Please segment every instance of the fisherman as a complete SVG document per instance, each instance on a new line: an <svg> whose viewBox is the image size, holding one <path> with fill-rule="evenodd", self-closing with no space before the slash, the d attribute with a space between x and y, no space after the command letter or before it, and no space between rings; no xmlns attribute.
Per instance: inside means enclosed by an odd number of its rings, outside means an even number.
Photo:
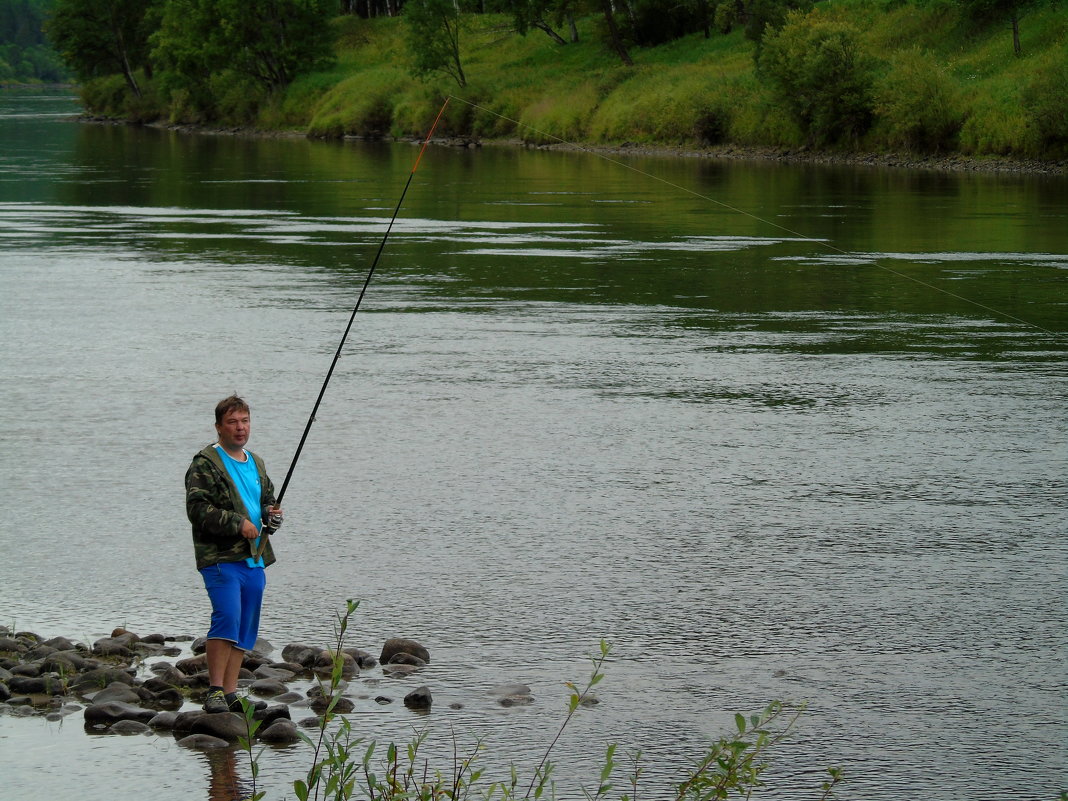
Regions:
<svg viewBox="0 0 1068 801"><path fill-rule="evenodd" d="M254 648L258 634L260 611L265 585L265 568L276 560L267 534L282 524L282 511L276 504L273 484L267 475L262 458L244 448L250 435L250 410L248 404L235 394L217 403L214 415L218 441L195 454L185 477L187 515L191 523L197 569L201 573L212 605L211 624L205 645L210 686L203 707L206 712L243 711L236 689L245 652ZM255 702L255 708L265 708L264 702Z"/></svg>

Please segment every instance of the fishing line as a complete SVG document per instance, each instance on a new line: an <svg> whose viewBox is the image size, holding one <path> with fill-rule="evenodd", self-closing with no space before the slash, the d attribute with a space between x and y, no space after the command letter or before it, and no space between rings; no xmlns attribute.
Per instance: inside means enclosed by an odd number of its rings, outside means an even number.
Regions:
<svg viewBox="0 0 1068 801"><path fill-rule="evenodd" d="M844 256L853 255L825 240L813 238L782 225L689 188L667 180L591 148L569 141L494 111L486 107L461 98L450 95L447 100L453 99L547 138L589 154L630 171L769 226L804 240L820 245L829 250ZM993 314L1038 330L1056 338L1065 336L1037 324L935 285L882 264L874 259L871 264L888 273L982 309Z"/></svg>
<svg viewBox="0 0 1068 801"><path fill-rule="evenodd" d="M367 273L357 299L309 417L290 465L275 502L277 507L281 504L325 393L339 359L355 318L370 284L407 192L413 180L422 158L442 116L451 98L447 97L434 120L424 140L401 193L391 218ZM259 557L266 545L268 531L265 526L264 534L260 539L259 544L252 549L253 558Z"/></svg>

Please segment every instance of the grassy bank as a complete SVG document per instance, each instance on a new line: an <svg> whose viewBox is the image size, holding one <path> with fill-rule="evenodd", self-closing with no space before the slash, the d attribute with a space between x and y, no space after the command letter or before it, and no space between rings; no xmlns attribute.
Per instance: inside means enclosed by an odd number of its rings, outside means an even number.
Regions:
<svg viewBox="0 0 1068 801"><path fill-rule="evenodd" d="M868 119L857 136L821 140L792 114L780 88L755 67L754 46L741 32L694 34L657 47L631 49L634 66L624 66L604 43L598 16L578 20L579 42L560 45L536 29L524 37L512 32L505 16L467 16L460 40L466 87L443 75L423 80L412 75L404 19L336 18L338 63L329 71L303 75L281 92L270 96L233 74L215 80L211 109L193 108L186 97L154 85L135 103L117 76L95 80L82 88L89 111L146 121L298 131L314 137L411 137L423 134L446 96L454 96L439 132L448 136L477 139L516 139L535 144L569 142L608 147L624 145L697 150L710 147L816 149L841 153L909 153L1054 160L1068 157L1068 15L1060 7L1032 12L1021 23L1021 56L1014 56L1010 29L999 24L978 28L962 19L952 6L927 6L859 0L818 3L812 17L819 26L845 28L855 40L863 65Z"/></svg>

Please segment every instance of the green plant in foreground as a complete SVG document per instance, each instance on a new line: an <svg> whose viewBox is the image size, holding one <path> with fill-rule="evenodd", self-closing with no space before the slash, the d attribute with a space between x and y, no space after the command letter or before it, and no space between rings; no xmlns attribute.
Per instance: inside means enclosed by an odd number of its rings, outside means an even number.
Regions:
<svg viewBox="0 0 1068 801"><path fill-rule="evenodd" d="M483 773L475 765L483 746L479 740L467 754L460 754L453 734L453 754L447 770L432 769L420 751L428 736L426 731L417 734L404 748L391 741L381 753L377 741L355 738L346 716L333 712L341 696L343 665L342 645L349 621L360 602L349 599L344 614L339 614L330 683L319 685L328 702L315 740L302 733L301 738L315 749L307 776L292 782L297 801L322 798L343 801L354 798L376 801L458 801L474 797L492 801L511 801L556 798L551 755L576 713L591 700L591 691L604 677L603 667L612 650L607 642L601 640L599 652L591 660L594 666L584 687L566 681L569 692L567 713L524 787L513 764L506 779L479 786ZM747 718L739 713L734 720L737 731L714 742L673 790L676 801L712 801L736 796L748 798L764 784L761 775L768 766L768 753L791 734L806 707L775 700L762 711ZM608 745L595 789L582 789L585 799L607 799L613 790L612 775L616 768L616 744ZM631 752L625 792L619 796L620 801L638 800L643 768L641 751ZM249 752L253 778L253 793L249 801L259 801L264 793L255 791L259 757L252 757L251 741L259 722L253 720L251 707L245 707L248 736L240 745ZM828 801L843 776L841 769L828 767L829 778L820 785L819 801Z"/></svg>

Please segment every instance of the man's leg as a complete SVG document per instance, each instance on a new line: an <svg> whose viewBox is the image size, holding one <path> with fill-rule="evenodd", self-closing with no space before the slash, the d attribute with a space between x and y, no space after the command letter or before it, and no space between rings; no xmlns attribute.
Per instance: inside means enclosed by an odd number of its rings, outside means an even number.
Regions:
<svg viewBox="0 0 1068 801"><path fill-rule="evenodd" d="M223 688L225 692L235 692L244 655L244 651L236 647L231 641L222 639L207 639L206 644L206 654L210 686Z"/></svg>

